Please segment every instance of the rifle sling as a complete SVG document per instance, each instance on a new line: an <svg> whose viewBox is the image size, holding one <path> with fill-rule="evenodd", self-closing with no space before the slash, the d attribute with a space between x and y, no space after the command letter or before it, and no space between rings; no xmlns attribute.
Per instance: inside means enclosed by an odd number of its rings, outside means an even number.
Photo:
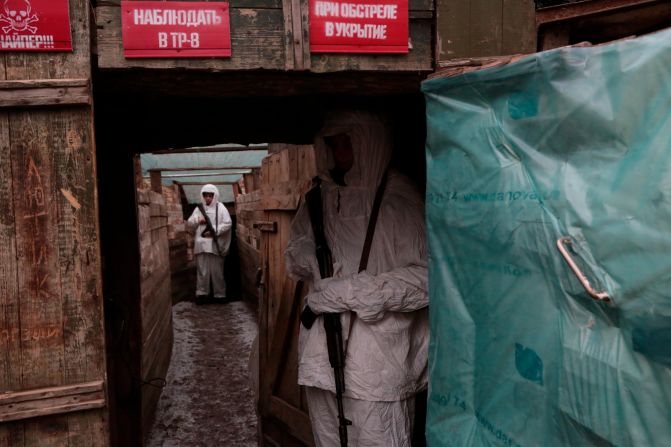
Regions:
<svg viewBox="0 0 671 447"><path fill-rule="evenodd" d="M388 177L388 171L385 172L377 189L370 215L366 236L360 260L358 272L364 271L367 267L374 234L381 204Z"/></svg>
<svg viewBox="0 0 671 447"><path fill-rule="evenodd" d="M360 260L358 272L360 273L368 268L367 267L371 248L375 231L380 208L388 178L388 170L386 170L377 189L370 215L366 236ZM351 311L347 339L345 342L345 358L346 356L352 331L356 318L356 313Z"/></svg>

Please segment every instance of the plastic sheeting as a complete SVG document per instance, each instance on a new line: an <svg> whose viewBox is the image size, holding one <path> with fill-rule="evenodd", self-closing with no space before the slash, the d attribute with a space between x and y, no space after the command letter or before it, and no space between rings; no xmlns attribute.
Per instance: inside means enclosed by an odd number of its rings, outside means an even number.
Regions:
<svg viewBox="0 0 671 447"><path fill-rule="evenodd" d="M430 386L427 437L430 446L671 445L671 32L665 32L601 47L564 48L534 55L510 65L424 82L428 123L427 156L428 171L427 214L430 254ZM557 249L557 239L570 236L569 252L595 289L609 293L611 304L590 298Z"/></svg>

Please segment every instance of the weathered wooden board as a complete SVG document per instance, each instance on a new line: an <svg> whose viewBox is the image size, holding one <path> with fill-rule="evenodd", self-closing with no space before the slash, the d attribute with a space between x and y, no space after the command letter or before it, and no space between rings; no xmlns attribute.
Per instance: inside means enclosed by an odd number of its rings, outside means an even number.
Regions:
<svg viewBox="0 0 671 447"><path fill-rule="evenodd" d="M0 81L0 108L13 108L36 107L70 105L78 104L91 105L91 93L88 79L67 80L40 80Z"/></svg>
<svg viewBox="0 0 671 447"><path fill-rule="evenodd" d="M101 287L95 157L90 90L90 9L87 0L69 0L74 51L70 53L13 53L0 56L0 171L0 241L3 247L0 256L0 342L3 346L0 369L0 391L18 393L48 387L67 389L92 381L101 384L90 402L81 405L72 401L80 398L62 396L51 402L23 401L20 410L9 416L17 421L0 424L0 446L108 446L107 412L102 384L106 373Z"/></svg>
<svg viewBox="0 0 671 447"><path fill-rule="evenodd" d="M141 349L140 375L142 382L141 391L142 395L141 404L142 426L143 437L148 434L170 361L173 341L172 320L172 292L171 285L170 252L168 237L168 212L164 197L159 193L152 190L137 190L138 213L138 230L140 250L140 279Z"/></svg>
<svg viewBox="0 0 671 447"><path fill-rule="evenodd" d="M494 56L504 54L531 53L536 50L535 5L533 0L436 0L436 45L435 52L437 61L471 57Z"/></svg>
<svg viewBox="0 0 671 447"><path fill-rule="evenodd" d="M314 150L311 145L300 146L279 144L270 145L271 154L263 160L260 172L260 189L248 194L239 195L237 199L238 222L244 223L238 226L238 236L242 254L250 258L260 257L259 262L263 276L263 292L260 297L259 316L259 406L261 430L264 445L303 446L314 445L304 394L297 383L298 363L297 359L299 314L301 301L306 291L297 289L295 283L287 277L284 260L284 251L288 243L291 224L301 196L315 174ZM256 228L261 237L260 250L256 251L244 240L252 238L250 228ZM253 289L250 276L243 276L243 288Z"/></svg>
<svg viewBox="0 0 671 447"><path fill-rule="evenodd" d="M390 55L322 54L312 54L311 59L311 71L320 73L344 71L387 71L391 72L414 71L431 71L433 67L433 19L419 19L411 20L409 31L412 48L407 55Z"/></svg>
<svg viewBox="0 0 671 447"><path fill-rule="evenodd" d="M83 108L52 111L12 112L3 116L8 122L3 151L11 163L11 175L4 177L13 184L5 205L13 208L12 212L3 209L4 218L13 219L16 230L6 247L16 247L16 256L7 266L17 263L15 279L7 278L10 284L18 284L18 290L11 291L15 296L6 300L10 306L4 309L9 315L0 331L7 334L10 355L16 355L15 343L20 343L20 355L3 368L14 372L8 373L8 378L18 374L21 378L20 383L6 381L9 390L30 389L71 384L105 377L101 296L99 274L99 251L97 243L97 211L95 199L95 173L90 110ZM64 430L49 429L42 421L30 419L23 422L24 442L28 445L57 445L66 439L74 445L106 445L107 437L102 411L66 416L51 416L49 421Z"/></svg>
<svg viewBox="0 0 671 447"><path fill-rule="evenodd" d="M21 342L18 333L20 329L18 271L16 245L15 211L11 200L2 199L0 203L0 243L4 249L0 251L0 311L2 319L2 328L0 332L0 390L21 390ZM10 150L9 127L9 118L7 113L0 111L0 196L4 198L13 198L13 188ZM22 423L0 424L0 446L23 445L24 431Z"/></svg>
<svg viewBox="0 0 671 447"><path fill-rule="evenodd" d="M0 393L0 423L37 417L56 415L84 410L105 407L104 381L97 381L65 386L52 387L26 391Z"/></svg>
<svg viewBox="0 0 671 447"><path fill-rule="evenodd" d="M412 47L409 55L376 55L310 54L308 4L307 0L247 0L230 2L232 58L150 60L146 59L124 59L123 52L120 17L121 13L116 1L99 3L96 11L98 66L103 69L114 68L189 69L207 71L251 70L255 69L309 71L318 73L348 71L377 71L396 72L431 71L433 64L433 27L434 5L432 0L411 0L410 5L410 36Z"/></svg>
<svg viewBox="0 0 671 447"><path fill-rule="evenodd" d="M112 6L100 6L96 9L98 66L102 68L127 68L136 67L170 69L175 68L197 69L214 71L227 70L272 69L283 70L285 65L285 48L282 9L230 8L232 58L186 59L125 59L123 53L121 27L120 8Z"/></svg>

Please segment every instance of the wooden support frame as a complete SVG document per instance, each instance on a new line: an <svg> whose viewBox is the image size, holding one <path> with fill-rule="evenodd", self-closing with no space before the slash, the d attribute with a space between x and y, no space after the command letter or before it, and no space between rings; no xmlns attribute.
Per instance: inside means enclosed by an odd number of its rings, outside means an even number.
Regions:
<svg viewBox="0 0 671 447"><path fill-rule="evenodd" d="M196 147L172 149L158 150L150 153L154 155L177 154L200 153L221 153L236 152L259 151L268 151L268 145L260 145L258 146L223 147L204 147L200 148Z"/></svg>
<svg viewBox="0 0 671 447"><path fill-rule="evenodd" d="M541 51L586 42L593 44L601 44L652 32L667 27L671 24L671 4L664 0L588 0L580 2L567 4L539 9L536 13L537 50Z"/></svg>
<svg viewBox="0 0 671 447"><path fill-rule="evenodd" d="M593 0L539 9L536 13L536 25L539 27L546 24L587 17L605 13L610 13L633 7L650 5L660 3L660 0Z"/></svg>
<svg viewBox="0 0 671 447"><path fill-rule="evenodd" d="M119 1L98 2L96 11L98 67L103 70L125 68L164 69L172 70L181 69L209 72L252 70L263 70L323 73L353 71L402 72L409 73L433 71L434 0L409 0L411 51L408 55L322 54L311 54L309 44L309 15L308 0L230 0L230 9L232 57L228 58L178 59L154 60L124 58L123 52ZM237 94L240 90L227 81L226 86ZM282 87L282 91L289 90L292 86Z"/></svg>
<svg viewBox="0 0 671 447"><path fill-rule="evenodd" d="M238 175L242 175L250 173L251 169L241 170L222 171L210 173L204 173L182 174L162 175L162 179L180 178L189 177L187 178L198 177L210 177L215 176ZM150 178L150 176L145 176L142 178Z"/></svg>
<svg viewBox="0 0 671 447"><path fill-rule="evenodd" d="M162 193L162 175L161 171L150 171L150 178L151 190L158 193Z"/></svg>
<svg viewBox="0 0 671 447"><path fill-rule="evenodd" d="M200 182L173 182L175 183L182 186L203 186L207 184L211 184L212 183ZM223 186L237 184L237 182L217 182L213 185L218 186L216 185Z"/></svg>
<svg viewBox="0 0 671 447"><path fill-rule="evenodd" d="M91 91L88 79L62 79L54 80L44 79L42 80L22 80L0 81L0 108L17 108L74 105L91 105Z"/></svg>
<svg viewBox="0 0 671 447"><path fill-rule="evenodd" d="M149 173L156 172L168 172L191 171L206 171L229 170L241 170L248 171L259 168L261 166L215 166L213 167L194 167L172 168L153 168L148 170Z"/></svg>
<svg viewBox="0 0 671 447"><path fill-rule="evenodd" d="M104 381L94 381L93 382L16 392L7 392L0 394L0 422L14 421L31 418L101 408L105 407Z"/></svg>

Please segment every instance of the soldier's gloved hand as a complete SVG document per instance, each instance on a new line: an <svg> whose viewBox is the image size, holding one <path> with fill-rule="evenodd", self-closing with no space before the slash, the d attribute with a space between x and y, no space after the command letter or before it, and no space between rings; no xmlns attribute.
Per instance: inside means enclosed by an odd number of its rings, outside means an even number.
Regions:
<svg viewBox="0 0 671 447"><path fill-rule="evenodd" d="M350 280L347 278L329 278L317 281L313 288L316 290L306 296L306 303L316 314L327 313L338 313L350 310L346 304L351 294Z"/></svg>
<svg viewBox="0 0 671 447"><path fill-rule="evenodd" d="M318 279L314 281L310 290L311 293L318 292L320 292L326 289L331 282L339 280L337 279L339 278L328 277L330 278Z"/></svg>

